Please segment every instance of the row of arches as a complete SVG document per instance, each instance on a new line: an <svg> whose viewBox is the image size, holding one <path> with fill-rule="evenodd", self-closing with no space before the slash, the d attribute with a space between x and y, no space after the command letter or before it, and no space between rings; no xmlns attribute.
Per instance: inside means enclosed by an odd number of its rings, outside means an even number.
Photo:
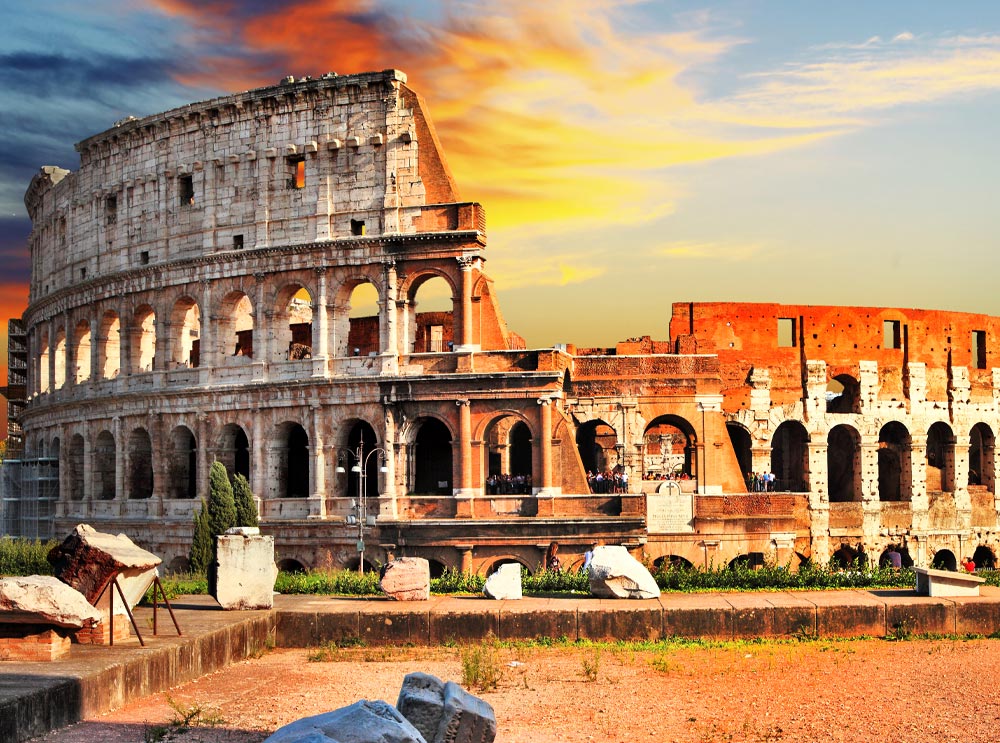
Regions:
<svg viewBox="0 0 1000 743"><path fill-rule="evenodd" d="M275 362L302 360L319 354L322 345L329 356L367 356L385 351L381 329L386 310L385 293L374 280L360 277L345 282L334 296L330 323L315 323L315 312L320 300L314 285L304 281L289 281L276 289L263 310L256 306L255 291L235 286L221 297L207 316L213 318L212 328L205 327L204 301L183 293L161 314L150 303L140 303L126 316L115 309L106 309L96 318L86 317L60 322L60 318L35 326L35 339L38 349L33 392L44 393L72 384L152 371L236 363L252 359ZM404 353L441 352L450 350L457 336L453 312L457 294L451 277L432 271L413 278L405 305L409 314ZM422 314L417 316L418 296Z"/></svg>
<svg viewBox="0 0 1000 743"><path fill-rule="evenodd" d="M986 423L977 423L970 429L967 457L948 423L934 422L925 433L926 443L916 442L907 427L899 421L890 421L881 428L874 444L877 470L877 490L880 501L908 501L913 493L915 473L922 474L927 492L954 492L958 487L982 486L995 493L995 434ZM839 424L830 429L826 439L827 493L831 502L860 501L862 497L863 459L862 435L850 424ZM776 490L809 492L809 434L803 424L797 421L786 421L778 426L771 438L770 467L776 478ZM751 435L747 429L734 421L726 425L743 472L752 471Z"/></svg>

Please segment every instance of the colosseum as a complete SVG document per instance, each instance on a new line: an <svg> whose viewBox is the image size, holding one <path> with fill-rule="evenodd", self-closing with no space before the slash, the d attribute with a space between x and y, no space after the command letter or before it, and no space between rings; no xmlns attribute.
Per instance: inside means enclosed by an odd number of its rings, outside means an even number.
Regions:
<svg viewBox="0 0 1000 743"><path fill-rule="evenodd" d="M529 348L504 322L493 283L485 272L486 218L481 204L461 200L425 105L398 70L375 73L299 79L123 122L78 144L79 170L45 166L33 179L24 199L33 223L30 303L22 319L29 349L23 451L5 475L5 531L61 535L83 520L107 532L125 532L178 568L186 562L194 512L207 492L207 468L216 460L249 478L284 567L354 567L404 555L427 557L436 571L453 568L484 573L509 560L536 570L546 546L557 540L570 567L593 542L623 544L644 560L703 565L769 561L796 567L803 559L849 561L863 548L873 559L898 544L907 563L953 567L965 555L993 568L999 538L995 436L1000 427L1000 368L996 368L998 319L983 315L908 309L675 302L664 342L638 337L609 348ZM436 309L426 301L436 283L445 303Z"/></svg>

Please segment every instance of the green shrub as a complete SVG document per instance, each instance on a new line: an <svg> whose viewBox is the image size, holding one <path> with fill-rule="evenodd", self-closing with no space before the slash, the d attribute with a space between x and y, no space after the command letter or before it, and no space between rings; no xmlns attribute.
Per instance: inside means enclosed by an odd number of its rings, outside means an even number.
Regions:
<svg viewBox="0 0 1000 743"><path fill-rule="evenodd" d="M194 524L192 542L189 554L189 559L191 570L196 573L206 573L213 559L214 539L209 522L207 504L202 499L200 509L194 514Z"/></svg>
<svg viewBox="0 0 1000 743"><path fill-rule="evenodd" d="M457 570L447 569L440 577L431 579L430 589L432 593L443 594L464 593L477 594L482 592L486 580L481 576L462 572Z"/></svg>
<svg viewBox="0 0 1000 743"><path fill-rule="evenodd" d="M5 536L0 539L0 576L52 575L52 567L48 561L47 556L50 550L59 544L58 540L40 541Z"/></svg>
<svg viewBox="0 0 1000 743"><path fill-rule="evenodd" d="M236 510L236 526L257 527L259 523L256 503L248 481L242 474L235 474L232 484L234 503Z"/></svg>
<svg viewBox="0 0 1000 743"><path fill-rule="evenodd" d="M488 638L481 643L463 648L460 653L462 668L462 687L483 691L490 689L496 689L503 674L503 668L497 644L493 638Z"/></svg>
<svg viewBox="0 0 1000 743"><path fill-rule="evenodd" d="M224 534L227 530L237 525L237 513L231 484L225 467L220 461L214 461L209 472L210 488L208 507L209 526L213 536Z"/></svg>
<svg viewBox="0 0 1000 743"><path fill-rule="evenodd" d="M279 572L274 589L280 593L295 594L361 595L361 596L381 594L378 572L371 571L361 574L355 571L339 570L313 570L304 572Z"/></svg>
<svg viewBox="0 0 1000 743"><path fill-rule="evenodd" d="M766 565L755 569L745 564L738 563L732 567L689 568L664 565L652 574L663 591L678 592L752 590L815 590L853 588L865 589L878 588L912 588L915 583L915 575L911 569L874 568L843 570L838 567L806 564L793 573L786 566Z"/></svg>

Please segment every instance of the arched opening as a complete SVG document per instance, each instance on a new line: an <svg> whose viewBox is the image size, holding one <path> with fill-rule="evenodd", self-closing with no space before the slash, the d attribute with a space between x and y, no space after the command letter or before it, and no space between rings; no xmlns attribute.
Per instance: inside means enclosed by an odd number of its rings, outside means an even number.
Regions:
<svg viewBox="0 0 1000 743"><path fill-rule="evenodd" d="M440 579L447 569L447 566L441 561L434 559L428 559L430 579Z"/></svg>
<svg viewBox="0 0 1000 743"><path fill-rule="evenodd" d="M846 544L842 544L832 555L830 561L832 566L840 569L863 568L867 562L867 555L862 551Z"/></svg>
<svg viewBox="0 0 1000 743"><path fill-rule="evenodd" d="M734 422L727 422L726 427L730 440L740 468L740 472L746 477L752 473L752 441L750 433L745 427L738 423Z"/></svg>
<svg viewBox="0 0 1000 743"><path fill-rule="evenodd" d="M838 425L831 430L828 436L827 462L828 466L828 490L830 502L851 502L860 501L861 497L860 436L854 428L846 425Z"/></svg>
<svg viewBox="0 0 1000 743"><path fill-rule="evenodd" d="M441 276L432 276L425 279L417 279L411 288L408 310L412 316L410 346L413 353L438 353L452 351L456 342L455 316L454 309L455 302L451 285Z"/></svg>
<svg viewBox="0 0 1000 743"><path fill-rule="evenodd" d="M46 393L50 392L50 377L49 362L50 356L49 335L47 331L41 334L38 357L39 359L39 366L38 389L39 393Z"/></svg>
<svg viewBox="0 0 1000 743"><path fill-rule="evenodd" d="M347 297L345 309L335 314L335 333L336 355L343 357L366 357L380 353L380 299L377 287L369 281L362 281L353 287Z"/></svg>
<svg viewBox="0 0 1000 743"><path fill-rule="evenodd" d="M958 566L957 558L952 551L947 549L942 549L935 553L932 560L932 567L936 569L952 571L956 571Z"/></svg>
<svg viewBox="0 0 1000 743"><path fill-rule="evenodd" d="M223 298L220 308L220 318L218 324L218 351L220 358L229 362L252 359L254 354L254 308L249 296L238 290L229 293Z"/></svg>
<svg viewBox="0 0 1000 743"><path fill-rule="evenodd" d="M909 501L911 490L911 439L909 433L901 423L894 421L884 425L879 434L878 455L878 481L879 499L884 502Z"/></svg>
<svg viewBox="0 0 1000 743"><path fill-rule="evenodd" d="M577 448L591 488L591 492L610 492L609 475L619 464L618 440L616 431L603 420L598 419L584 423L578 427L576 437Z"/></svg>
<svg viewBox="0 0 1000 743"><path fill-rule="evenodd" d="M186 573L190 571L190 562L188 558L184 556L176 556L168 562L166 570L167 575L174 575Z"/></svg>
<svg viewBox="0 0 1000 743"><path fill-rule="evenodd" d="M56 332L55 336L54 351L54 389L60 389L64 387L66 382L66 362L67 358L66 347L66 333L64 327L59 327Z"/></svg>
<svg viewBox="0 0 1000 743"><path fill-rule="evenodd" d="M374 428L365 421L359 420L349 430L347 440L347 451L342 452L342 457L338 465L346 471L341 475L345 480L347 497L356 499L361 491L361 486L363 481L366 498L377 499L380 490L379 475L384 459L384 453L375 450L380 446Z"/></svg>
<svg viewBox="0 0 1000 743"><path fill-rule="evenodd" d="M443 495L452 493L452 478L453 474L451 434L446 425L435 418L426 418L420 422L411 451L414 475L411 492L415 494L432 494Z"/></svg>
<svg viewBox="0 0 1000 743"><path fill-rule="evenodd" d="M360 555L347 560L344 565L344 568L349 571L359 572L361 562ZM376 566L366 558L365 558L362 572L367 573L377 573L378 571Z"/></svg>
<svg viewBox="0 0 1000 743"><path fill-rule="evenodd" d="M131 344L133 372L149 372L153 370L155 361L156 340L155 311L148 305L142 305L135 310L130 340Z"/></svg>
<svg viewBox="0 0 1000 743"><path fill-rule="evenodd" d="M530 494L532 490L532 439L530 429L519 417L507 415L492 421L483 435L487 451L485 487L488 494Z"/></svg>
<svg viewBox="0 0 1000 743"><path fill-rule="evenodd" d="M764 566L764 556L762 552L752 552L739 555L731 560L727 566L729 570L744 569L756 570Z"/></svg>
<svg viewBox="0 0 1000 743"><path fill-rule="evenodd" d="M279 571L289 573L306 573L306 568L300 561L290 558L284 558L277 561L277 566Z"/></svg>
<svg viewBox="0 0 1000 743"><path fill-rule="evenodd" d="M771 474L775 475L773 490L797 492L807 492L806 476L808 469L808 446L809 436L804 426L799 421L785 421L778 426L771 439Z"/></svg>
<svg viewBox="0 0 1000 743"><path fill-rule="evenodd" d="M148 432L142 428L136 428L131 433L128 440L128 499L149 499L153 493L153 474L151 441Z"/></svg>
<svg viewBox="0 0 1000 743"><path fill-rule="evenodd" d="M85 493L84 470L85 444L83 436L75 433L70 440L67 461L68 471L67 475L70 499L74 501L83 501Z"/></svg>
<svg viewBox="0 0 1000 743"><path fill-rule="evenodd" d="M200 362L200 312L198 304L193 298L186 296L179 299L175 303L171 313L171 326L172 342L171 361L173 366L182 368L191 367L198 367Z"/></svg>
<svg viewBox="0 0 1000 743"><path fill-rule="evenodd" d="M278 293L273 323L275 330L275 338L274 359L279 360L300 360L312 358L313 345L313 315L312 298L307 289L300 284L294 284L285 287Z"/></svg>
<svg viewBox="0 0 1000 743"><path fill-rule="evenodd" d="M696 437L694 429L688 421L678 416L666 415L655 418L646 428L643 437L645 455L644 460L644 477L664 477L685 479L697 476Z"/></svg>
<svg viewBox="0 0 1000 743"><path fill-rule="evenodd" d="M171 447L169 463L168 487L169 497L175 499L188 499L195 498L197 494L197 447L196 440L192 432L185 426L178 426L171 431L170 439Z"/></svg>
<svg viewBox="0 0 1000 743"><path fill-rule="evenodd" d="M120 321L116 313L107 310L102 317L100 331L99 358L99 369L103 379L114 379L119 375L120 371L121 350Z"/></svg>
<svg viewBox="0 0 1000 743"><path fill-rule="evenodd" d="M524 562L516 558L510 557L504 557L496 560L489 564L485 571L486 578L497 572L503 565L510 564L515 564L520 565L522 576L529 575L533 575L530 567Z"/></svg>
<svg viewBox="0 0 1000 743"><path fill-rule="evenodd" d="M971 429L970 436L969 467L968 485L973 486L984 486L988 492L995 493L995 470L994 465L995 437L989 426L983 423L978 423Z"/></svg>
<svg viewBox="0 0 1000 743"><path fill-rule="evenodd" d="M996 570L996 557L993 551L989 547L982 545L978 545L974 552L972 558L976 566L977 570Z"/></svg>
<svg viewBox="0 0 1000 743"><path fill-rule="evenodd" d="M304 428L297 423L287 423L279 428L277 444L279 496L291 498L304 498L309 496L310 478L309 438Z"/></svg>
<svg viewBox="0 0 1000 743"><path fill-rule="evenodd" d="M216 459L224 465L231 478L240 473L250 481L250 454L248 437L242 427L231 423L224 426L220 432L216 454Z"/></svg>
<svg viewBox="0 0 1000 743"><path fill-rule="evenodd" d="M74 384L80 384L91 378L91 329L89 321L82 320L75 325L73 342L74 350L74 358L73 365L75 367Z"/></svg>
<svg viewBox="0 0 1000 743"><path fill-rule="evenodd" d="M113 500L116 496L116 445L114 437L110 432L105 430L97 436L93 454L93 465L92 469L94 497L98 500Z"/></svg>
<svg viewBox="0 0 1000 743"><path fill-rule="evenodd" d="M829 381L826 391L826 413L833 414L860 413L860 384L855 378L847 374L842 374L836 376Z"/></svg>
<svg viewBox="0 0 1000 743"><path fill-rule="evenodd" d="M672 554L656 558L653 562L654 571L681 570L690 570L694 568L693 563L682 556Z"/></svg>
<svg viewBox="0 0 1000 743"><path fill-rule="evenodd" d="M938 422L932 425L928 431L926 454L926 487L928 493L937 492L954 492L955 484L955 438L951 429L946 423Z"/></svg>

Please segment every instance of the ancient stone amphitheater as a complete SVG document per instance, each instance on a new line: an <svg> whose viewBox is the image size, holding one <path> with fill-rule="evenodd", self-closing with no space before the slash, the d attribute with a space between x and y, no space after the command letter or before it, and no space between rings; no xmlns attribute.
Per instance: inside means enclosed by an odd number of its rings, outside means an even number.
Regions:
<svg viewBox="0 0 1000 743"><path fill-rule="evenodd" d="M249 478L284 567L375 565L395 554L427 557L433 565L485 572L513 560L534 571L551 541L561 542L564 567L572 566L593 541L625 545L642 558L706 565L771 560L796 566L803 558L852 560L862 543L873 560L891 544L901 545L907 562L951 565L968 554L992 568L998 543L995 438L1000 422L996 317L920 310L715 303L675 303L667 341L632 339L609 349L555 348L531 350L506 326L485 268L486 222L482 205L461 200L424 104L399 71L295 80L123 122L78 144L79 170L43 167L24 197L33 222L31 295L24 319L29 348L28 403L21 420L25 441L17 487L5 496L8 531L33 518L40 531L61 535L83 520L103 531L126 533L175 567L184 566L193 521L213 459ZM421 311L418 303L437 294L446 304Z"/></svg>

